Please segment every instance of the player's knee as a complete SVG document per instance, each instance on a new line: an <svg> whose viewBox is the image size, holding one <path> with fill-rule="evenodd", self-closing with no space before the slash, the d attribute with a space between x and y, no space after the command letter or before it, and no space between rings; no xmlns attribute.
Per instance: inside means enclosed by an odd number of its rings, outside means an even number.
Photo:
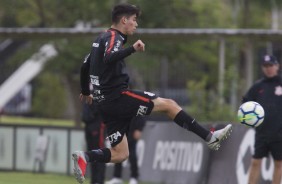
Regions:
<svg viewBox="0 0 282 184"><path fill-rule="evenodd" d="M172 99L166 99L165 102L168 108L169 107L174 107L179 105Z"/></svg>
<svg viewBox="0 0 282 184"><path fill-rule="evenodd" d="M166 111L170 117L171 112L173 112L177 109L180 110L181 108L174 100L170 99L168 99L168 103Z"/></svg>
<svg viewBox="0 0 282 184"><path fill-rule="evenodd" d="M122 152L124 153L120 154L120 159L119 157L120 162L122 162L126 160L126 158L127 160L129 156L129 152Z"/></svg>

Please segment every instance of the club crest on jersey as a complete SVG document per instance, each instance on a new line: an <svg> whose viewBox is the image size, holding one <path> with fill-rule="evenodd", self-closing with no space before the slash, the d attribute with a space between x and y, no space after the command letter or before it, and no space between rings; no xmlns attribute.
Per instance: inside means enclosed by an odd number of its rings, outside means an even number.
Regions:
<svg viewBox="0 0 282 184"><path fill-rule="evenodd" d="M282 95L282 87L280 86L276 86L275 89L275 95L280 96Z"/></svg>
<svg viewBox="0 0 282 184"><path fill-rule="evenodd" d="M94 43L93 42L92 47L94 47L98 48L99 47L99 43Z"/></svg>
<svg viewBox="0 0 282 184"><path fill-rule="evenodd" d="M142 115L140 116L146 115L148 108L148 107L140 105L138 111L137 110L137 115Z"/></svg>
<svg viewBox="0 0 282 184"><path fill-rule="evenodd" d="M106 139L109 139L107 140L111 143L110 144L117 142L118 138L123 136L121 134L119 131L116 132L108 136Z"/></svg>

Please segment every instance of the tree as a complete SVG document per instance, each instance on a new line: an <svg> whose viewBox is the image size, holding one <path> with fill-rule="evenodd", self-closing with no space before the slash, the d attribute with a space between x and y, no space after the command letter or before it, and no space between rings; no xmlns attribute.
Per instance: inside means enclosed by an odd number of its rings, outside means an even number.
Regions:
<svg viewBox="0 0 282 184"><path fill-rule="evenodd" d="M44 72L38 79L38 83L37 88L38 88L35 92L33 99L33 112L38 115L40 116L52 118L57 118L61 117L62 113L65 112L66 106L66 98L63 97L66 96L66 93L59 78L56 76L50 73Z"/></svg>
<svg viewBox="0 0 282 184"><path fill-rule="evenodd" d="M172 89L181 88L186 88L188 80L195 81L204 81L200 90L202 90L207 93L215 93L217 86L217 75L213 75L218 72L218 48L217 39L189 39L184 37L177 40L165 38L161 39L151 38L143 38L146 45L146 52L132 55L128 60L128 64L138 76L142 76L145 85L147 89L156 91L163 87ZM142 10L142 14L139 23L139 27L144 28L262 28L269 28L270 2L261 0L257 1L247 1L231 0L227 1L219 0L210 1L204 0L193 0L189 1L179 0L156 0L152 1L136 0L128 0L127 2L140 6ZM111 18L110 11L113 5L118 2L124 2L124 0L84 0L54 1L32 0L19 1L17 0L2 0L0 3L0 26L5 27L75 27L78 21L93 27L109 27ZM59 39L49 39L42 38L41 42L54 42L60 55L52 60L45 66L44 73L56 76L65 82L59 84L72 93L66 101L77 108L75 117L78 121L79 109L79 101L76 99L79 92L79 70L81 62L90 49L93 37L70 39L63 38ZM240 61L244 55L232 54L236 48L240 49L244 43L242 40L232 40L227 42L226 57L227 62L226 67L227 72L233 71L229 68L234 68L234 63ZM35 51L22 48L17 52L21 52L25 55L30 55ZM35 82L36 90L45 89L45 86ZM40 81L47 80L42 83L48 83L48 77L41 77ZM189 91L198 86L193 83L189 87ZM29 41L29 45L37 45L36 41ZM134 40L129 39L128 44L132 44ZM23 61L22 57L17 57L18 61ZM231 94L225 93L227 100ZM232 76L234 73L227 73L227 76ZM275 2L280 5L280 1L271 0ZM240 71L238 67L236 72Z"/></svg>

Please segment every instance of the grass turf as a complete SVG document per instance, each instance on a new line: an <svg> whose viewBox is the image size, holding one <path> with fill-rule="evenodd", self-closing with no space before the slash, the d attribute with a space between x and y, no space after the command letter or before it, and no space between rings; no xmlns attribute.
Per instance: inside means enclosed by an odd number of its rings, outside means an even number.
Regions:
<svg viewBox="0 0 282 184"><path fill-rule="evenodd" d="M56 174L43 174L39 173L23 172L9 172L3 171L5 172L0 171L0 184L78 184L74 177L75 176L71 176ZM89 184L90 182L89 178L86 178L84 184ZM140 182L140 184L154 184L152 183L148 183Z"/></svg>
<svg viewBox="0 0 282 184"><path fill-rule="evenodd" d="M63 126L72 127L75 125L74 121L68 120L55 119L39 118L34 118L15 116L0 116L0 125L1 123L10 124L17 124L24 125L47 126Z"/></svg>
<svg viewBox="0 0 282 184"><path fill-rule="evenodd" d="M37 173L21 172L0 172L0 184L78 184L73 176L69 176L56 174L41 174ZM86 180L85 184L87 184L89 183L87 179Z"/></svg>

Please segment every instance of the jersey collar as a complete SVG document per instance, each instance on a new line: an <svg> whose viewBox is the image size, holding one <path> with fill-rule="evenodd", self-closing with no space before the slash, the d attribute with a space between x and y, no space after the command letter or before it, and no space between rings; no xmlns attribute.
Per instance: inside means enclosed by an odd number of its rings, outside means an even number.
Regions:
<svg viewBox="0 0 282 184"><path fill-rule="evenodd" d="M121 36L123 40L123 44L125 44L127 41L127 35L124 34L118 30L113 28L110 28L107 30L111 30L116 32Z"/></svg>

